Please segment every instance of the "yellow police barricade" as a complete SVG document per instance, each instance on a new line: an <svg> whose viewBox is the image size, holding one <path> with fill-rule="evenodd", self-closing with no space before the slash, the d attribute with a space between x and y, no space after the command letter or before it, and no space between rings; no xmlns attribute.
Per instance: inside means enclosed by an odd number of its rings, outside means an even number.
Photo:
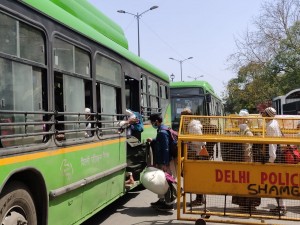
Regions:
<svg viewBox="0 0 300 225"><path fill-rule="evenodd" d="M237 116L197 116L183 115L181 119L178 137L178 166L177 177L178 181L177 206L177 220L196 221L196 225L206 224L206 221L219 223L236 224L299 224L300 218L300 163L299 153L300 139L300 116L278 116L271 118L267 118L255 115L246 118ZM276 160L274 153L276 149Z"/></svg>

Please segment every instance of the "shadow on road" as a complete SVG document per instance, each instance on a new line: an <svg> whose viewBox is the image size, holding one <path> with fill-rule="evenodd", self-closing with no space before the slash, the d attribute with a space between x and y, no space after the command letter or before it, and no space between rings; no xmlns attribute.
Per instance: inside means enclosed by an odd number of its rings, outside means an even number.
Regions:
<svg viewBox="0 0 300 225"><path fill-rule="evenodd" d="M145 189L142 188L137 188L128 193L110 205L103 209L98 213L80 225L98 225L104 223L110 217L114 214L118 213L119 214L123 214L130 217L137 217L141 219L141 222L133 223L131 225L168 225L175 224L188 225L195 224L190 222L184 221L179 221L175 219L167 218L159 218L160 216L172 217L177 212L176 210L169 212L162 212L152 208L148 205L140 207L126 207L125 205L131 200L139 196L141 191ZM151 218L157 218L155 221L149 220L149 216ZM143 222L143 218L145 219Z"/></svg>
<svg viewBox="0 0 300 225"><path fill-rule="evenodd" d="M120 210L120 206L122 206L124 205L133 198L134 198L139 195L139 194L138 190L137 192L130 192L120 198L116 201L109 205L103 209L98 213L80 225L99 225L113 214L116 212L118 212Z"/></svg>

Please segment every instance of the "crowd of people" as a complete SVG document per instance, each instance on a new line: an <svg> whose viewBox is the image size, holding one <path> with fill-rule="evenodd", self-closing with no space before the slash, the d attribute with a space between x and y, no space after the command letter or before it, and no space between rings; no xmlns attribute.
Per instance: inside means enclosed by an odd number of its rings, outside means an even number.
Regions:
<svg viewBox="0 0 300 225"><path fill-rule="evenodd" d="M149 117L153 128L157 130L157 134L156 138L148 138L147 141L151 143L151 145L155 151L155 166L167 173L173 174L170 165L171 160L169 153L169 142L170 138L165 125L163 124L163 120L160 114L153 114ZM276 119L273 118L276 116L276 110L271 107L267 107L260 115L265 118L266 124L266 136L278 137L283 136L279 125ZM257 197L252 197L232 196L232 204L237 204L241 208L247 210L255 210L261 203L261 198ZM248 125L249 121L249 113L247 109L242 109L237 116L240 117L238 126L240 135L245 136L253 136L253 133ZM207 143L196 141L188 144L188 157L193 157L195 159L199 158L199 152ZM242 150L243 153L241 161L246 162L254 162L253 144L249 143L242 143ZM168 210L173 210L173 205L168 203L164 200L164 196L158 196L158 201L151 203L151 206L159 210L167 211ZM279 145L275 144L266 144L265 148L268 155L268 163L275 163ZM187 132L191 134L202 134L202 123L198 120L192 119L187 126ZM276 207L269 210L276 215L285 215L287 212L285 201L281 198L276 198ZM190 202L189 206L200 206L206 203L205 195L201 194L196 194L196 199ZM187 108L182 111L181 115L192 115L191 109ZM300 123L299 121L297 128L300 129Z"/></svg>
<svg viewBox="0 0 300 225"><path fill-rule="evenodd" d="M150 115L149 119L153 128L157 131L156 137L147 139L147 141L153 150L154 159L154 164L153 166L174 177L176 174L175 163L170 154L170 134L166 125L164 125L162 115L159 113L155 113ZM141 140L141 132L143 132L143 123L139 117L139 114L127 109L126 112L127 117L119 124L121 130L124 131L126 127L127 136L134 136L140 140ZM279 137L283 135L276 119L273 118L276 116L276 110L271 107L267 107L260 115L265 118L266 124L266 136ZM261 204L261 198L255 197L232 196L232 203L237 204L240 208L254 210ZM243 108L238 114L240 118L238 121L239 133L243 136L253 136L253 133L248 125L249 121L249 111ZM207 142L195 141L188 144L188 157L195 159L211 159L211 157L201 158L200 150L205 149ZM164 211L173 210L174 201L167 201L165 195L158 195L158 200L151 203L151 206L159 210ZM249 143L242 143L242 150L243 153L241 161L246 162L254 162L253 144ZM196 119L191 119L187 125L186 131L190 134L198 134L202 135L202 129L203 127L200 121ZM275 163L278 151L279 145L275 144L269 144L264 147L268 153L268 163ZM276 198L277 206L269 211L275 214L284 215L287 213L285 201L280 198ZM93 136L92 129L90 110L91 109L85 108L86 128L85 137L89 137ZM206 196L203 194L195 194L196 198L189 203L190 206L200 206L206 203ZM135 181L131 172L127 172L127 176L126 185L132 185ZM190 108L186 108L182 110L181 115L193 115ZM300 129L300 120L296 128Z"/></svg>

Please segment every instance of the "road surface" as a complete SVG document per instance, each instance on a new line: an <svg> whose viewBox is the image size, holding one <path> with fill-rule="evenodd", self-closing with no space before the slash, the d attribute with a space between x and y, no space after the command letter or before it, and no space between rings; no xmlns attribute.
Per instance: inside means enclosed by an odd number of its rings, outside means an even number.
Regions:
<svg viewBox="0 0 300 225"><path fill-rule="evenodd" d="M137 187L115 202L82 224L83 225L164 225L178 224L185 225L195 224L195 221L182 221L177 220L177 212L176 210L169 212L162 212L158 211L151 207L150 208L150 203L157 200L156 194L142 188ZM298 222L273 220L269 220L261 224L274 224L295 225L300 223ZM245 223L260 223L261 221L257 219L244 219ZM215 219L222 220L233 220L236 218L225 217L215 217ZM214 223L206 220L206 225L220 225L220 223ZM234 224L232 223L226 223L229 224ZM241 218L238 220L241 221Z"/></svg>

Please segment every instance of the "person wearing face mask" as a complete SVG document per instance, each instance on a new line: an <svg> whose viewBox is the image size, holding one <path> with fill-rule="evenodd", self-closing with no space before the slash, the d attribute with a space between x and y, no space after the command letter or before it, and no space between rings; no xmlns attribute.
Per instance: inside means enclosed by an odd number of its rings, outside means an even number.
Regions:
<svg viewBox="0 0 300 225"><path fill-rule="evenodd" d="M171 162L169 151L169 138L168 127L163 124L163 120L161 114L159 113L153 113L155 114L151 114L149 119L151 123L153 128L157 130L157 133L156 138L148 138L146 142L150 142L150 144L154 152L154 163L155 167L167 173L172 174L170 167L170 160ZM151 206L161 211L169 211L174 209L173 207L173 203L171 204L166 203L164 196L162 196L158 195L158 201L151 203Z"/></svg>
<svg viewBox="0 0 300 225"><path fill-rule="evenodd" d="M261 202L261 198L252 197L248 197L232 196L232 203L235 204L239 205L239 206L243 211L243 209L248 210L255 210L255 207L259 206ZM243 136L253 136L253 134L250 129L248 125L249 120L248 122L247 116L248 118L249 114L248 110L244 109L241 109L238 115L242 118L239 119L239 123L240 135ZM243 152L243 156L242 161L245 162L253 162L253 158L252 145L254 144L248 143L244 143L242 144Z"/></svg>

